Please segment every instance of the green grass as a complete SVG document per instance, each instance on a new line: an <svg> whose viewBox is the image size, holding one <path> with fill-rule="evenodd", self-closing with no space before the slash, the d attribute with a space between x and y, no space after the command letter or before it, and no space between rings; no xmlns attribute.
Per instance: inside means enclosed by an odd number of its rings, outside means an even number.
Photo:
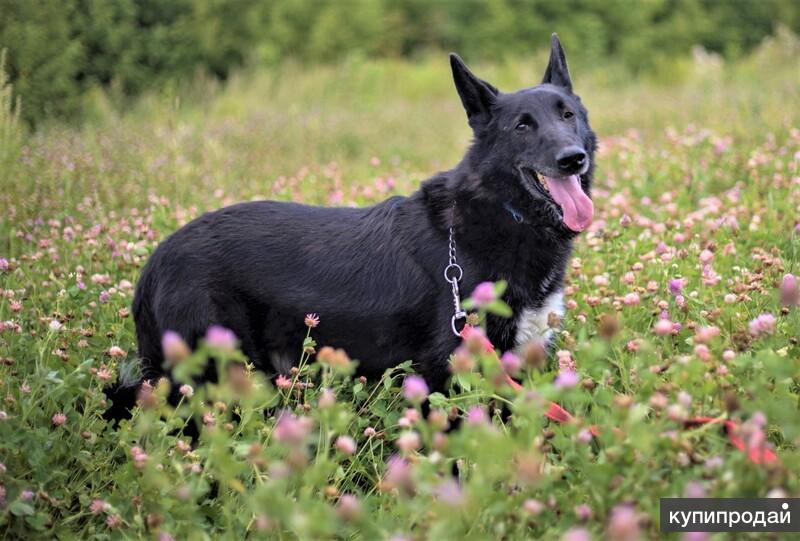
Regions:
<svg viewBox="0 0 800 541"><path fill-rule="evenodd" d="M561 360L573 359L582 383L566 389L553 385L559 362L525 366L521 393L499 383L496 354L463 353L477 368L461 375L449 395L433 395L434 418L420 421L400 390L407 364L372 386L329 364L308 364L303 348L326 344L296 344L303 368L280 390L254 373L198 389L175 410L163 404L163 389L117 431L102 422L104 379L136 356L129 304L140 267L161 238L202 211L244 199L273 198L323 204L369 204L395 193L411 193L422 179L457 163L471 137L443 55L412 64L387 61L303 70L297 67L238 75L224 89L201 79L172 96L150 96L120 114L94 95L93 120L80 128L52 125L19 141L7 110L0 118L4 159L13 164L0 173L3 216L0 281L0 534L4 539L152 539L170 535L177 539L385 539L559 539L584 527L597 539L658 539L658 497L702 493L715 496L799 495L800 453L798 307L781 305L778 288L787 273L800 274L800 107L798 41L786 35L733 67L702 59L675 66L675 80L633 81L612 66L572 74L601 140L595 191L596 224L578 241L568 277L570 307L558 339ZM684 429L682 419L702 415L743 422L743 438L758 448L761 435L778 455L775 464L754 464L713 425ZM507 90L535 84L545 63L540 59L474 67L477 73ZM192 412L209 421L195 449L176 433ZM572 424L555 425L542 416L549 400L556 400L578 417ZM179 364L175 376L185 382L209 352L204 348ZM753 336L748 323L764 312L775 315L774 332ZM443 419L471 411L474 422L444 434ZM265 407L292 411L281 429L260 414ZM681 325L676 335L658 336L653 329L661 316ZM460 488L447 478L455 461L460 465ZM705 346L700 328L712 326L720 330ZM356 451L336 446L342 434L354 439ZM495 410L505 403L514 413L504 424ZM668 291L674 278L686 279L680 296ZM403 457L387 474L386 462L393 453ZM597 425L600 435L588 442L588 426ZM223 364L238 355L216 353ZM489 414L483 423L475 407Z"/></svg>

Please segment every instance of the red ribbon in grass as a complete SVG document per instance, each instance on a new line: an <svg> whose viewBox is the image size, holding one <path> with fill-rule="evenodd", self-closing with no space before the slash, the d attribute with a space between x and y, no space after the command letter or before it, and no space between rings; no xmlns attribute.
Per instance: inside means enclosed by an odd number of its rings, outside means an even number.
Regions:
<svg viewBox="0 0 800 541"><path fill-rule="evenodd" d="M777 462L777 454L767 447L749 448L739 436L739 425L735 421L710 417L699 416L684 421L685 428L706 424L721 423L731 444L740 451L747 453L749 460L755 464L768 464ZM544 415L550 420L563 425L573 420L574 416L560 405L554 402L550 402L547 410ZM518 391L522 389L521 385L506 374L506 381L513 389ZM589 427L590 433L596 437L600 434L600 430L595 424Z"/></svg>

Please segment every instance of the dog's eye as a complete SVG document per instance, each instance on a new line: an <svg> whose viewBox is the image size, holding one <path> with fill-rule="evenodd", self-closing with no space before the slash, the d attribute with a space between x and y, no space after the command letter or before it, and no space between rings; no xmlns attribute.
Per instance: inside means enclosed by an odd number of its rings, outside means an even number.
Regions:
<svg viewBox="0 0 800 541"><path fill-rule="evenodd" d="M531 128L531 124L526 121L521 121L516 125L515 129L519 131L527 130L527 129Z"/></svg>
<svg viewBox="0 0 800 541"><path fill-rule="evenodd" d="M563 114L563 118L566 120L570 119L574 117L574 113L572 111L566 110L565 110Z"/></svg>

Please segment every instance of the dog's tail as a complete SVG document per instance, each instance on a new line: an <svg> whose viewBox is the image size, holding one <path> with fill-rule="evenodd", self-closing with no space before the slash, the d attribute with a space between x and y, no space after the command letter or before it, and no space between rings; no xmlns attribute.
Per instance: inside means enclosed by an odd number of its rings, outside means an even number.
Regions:
<svg viewBox="0 0 800 541"><path fill-rule="evenodd" d="M116 384L107 387L103 390L107 397L112 403L104 413L104 418L109 421L117 421L130 418L130 410L135 406L138 395L139 388L143 380L153 377L157 379L160 375L155 372L160 372L162 353L160 343L160 334L146 293L148 278L148 273L144 272L141 277L134 296L132 311L136 329L138 359L123 363L118 368L119 375Z"/></svg>

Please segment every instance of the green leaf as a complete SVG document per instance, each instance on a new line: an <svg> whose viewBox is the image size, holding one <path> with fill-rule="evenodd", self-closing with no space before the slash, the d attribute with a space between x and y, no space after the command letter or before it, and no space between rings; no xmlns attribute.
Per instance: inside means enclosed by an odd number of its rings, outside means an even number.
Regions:
<svg viewBox="0 0 800 541"><path fill-rule="evenodd" d="M29 516L34 514L34 508L29 504L18 500L14 502L9 506L10 512L16 516Z"/></svg>
<svg viewBox="0 0 800 541"><path fill-rule="evenodd" d="M498 299L485 307L487 311L496 315L507 318L511 317L513 313L512 309L504 302Z"/></svg>

